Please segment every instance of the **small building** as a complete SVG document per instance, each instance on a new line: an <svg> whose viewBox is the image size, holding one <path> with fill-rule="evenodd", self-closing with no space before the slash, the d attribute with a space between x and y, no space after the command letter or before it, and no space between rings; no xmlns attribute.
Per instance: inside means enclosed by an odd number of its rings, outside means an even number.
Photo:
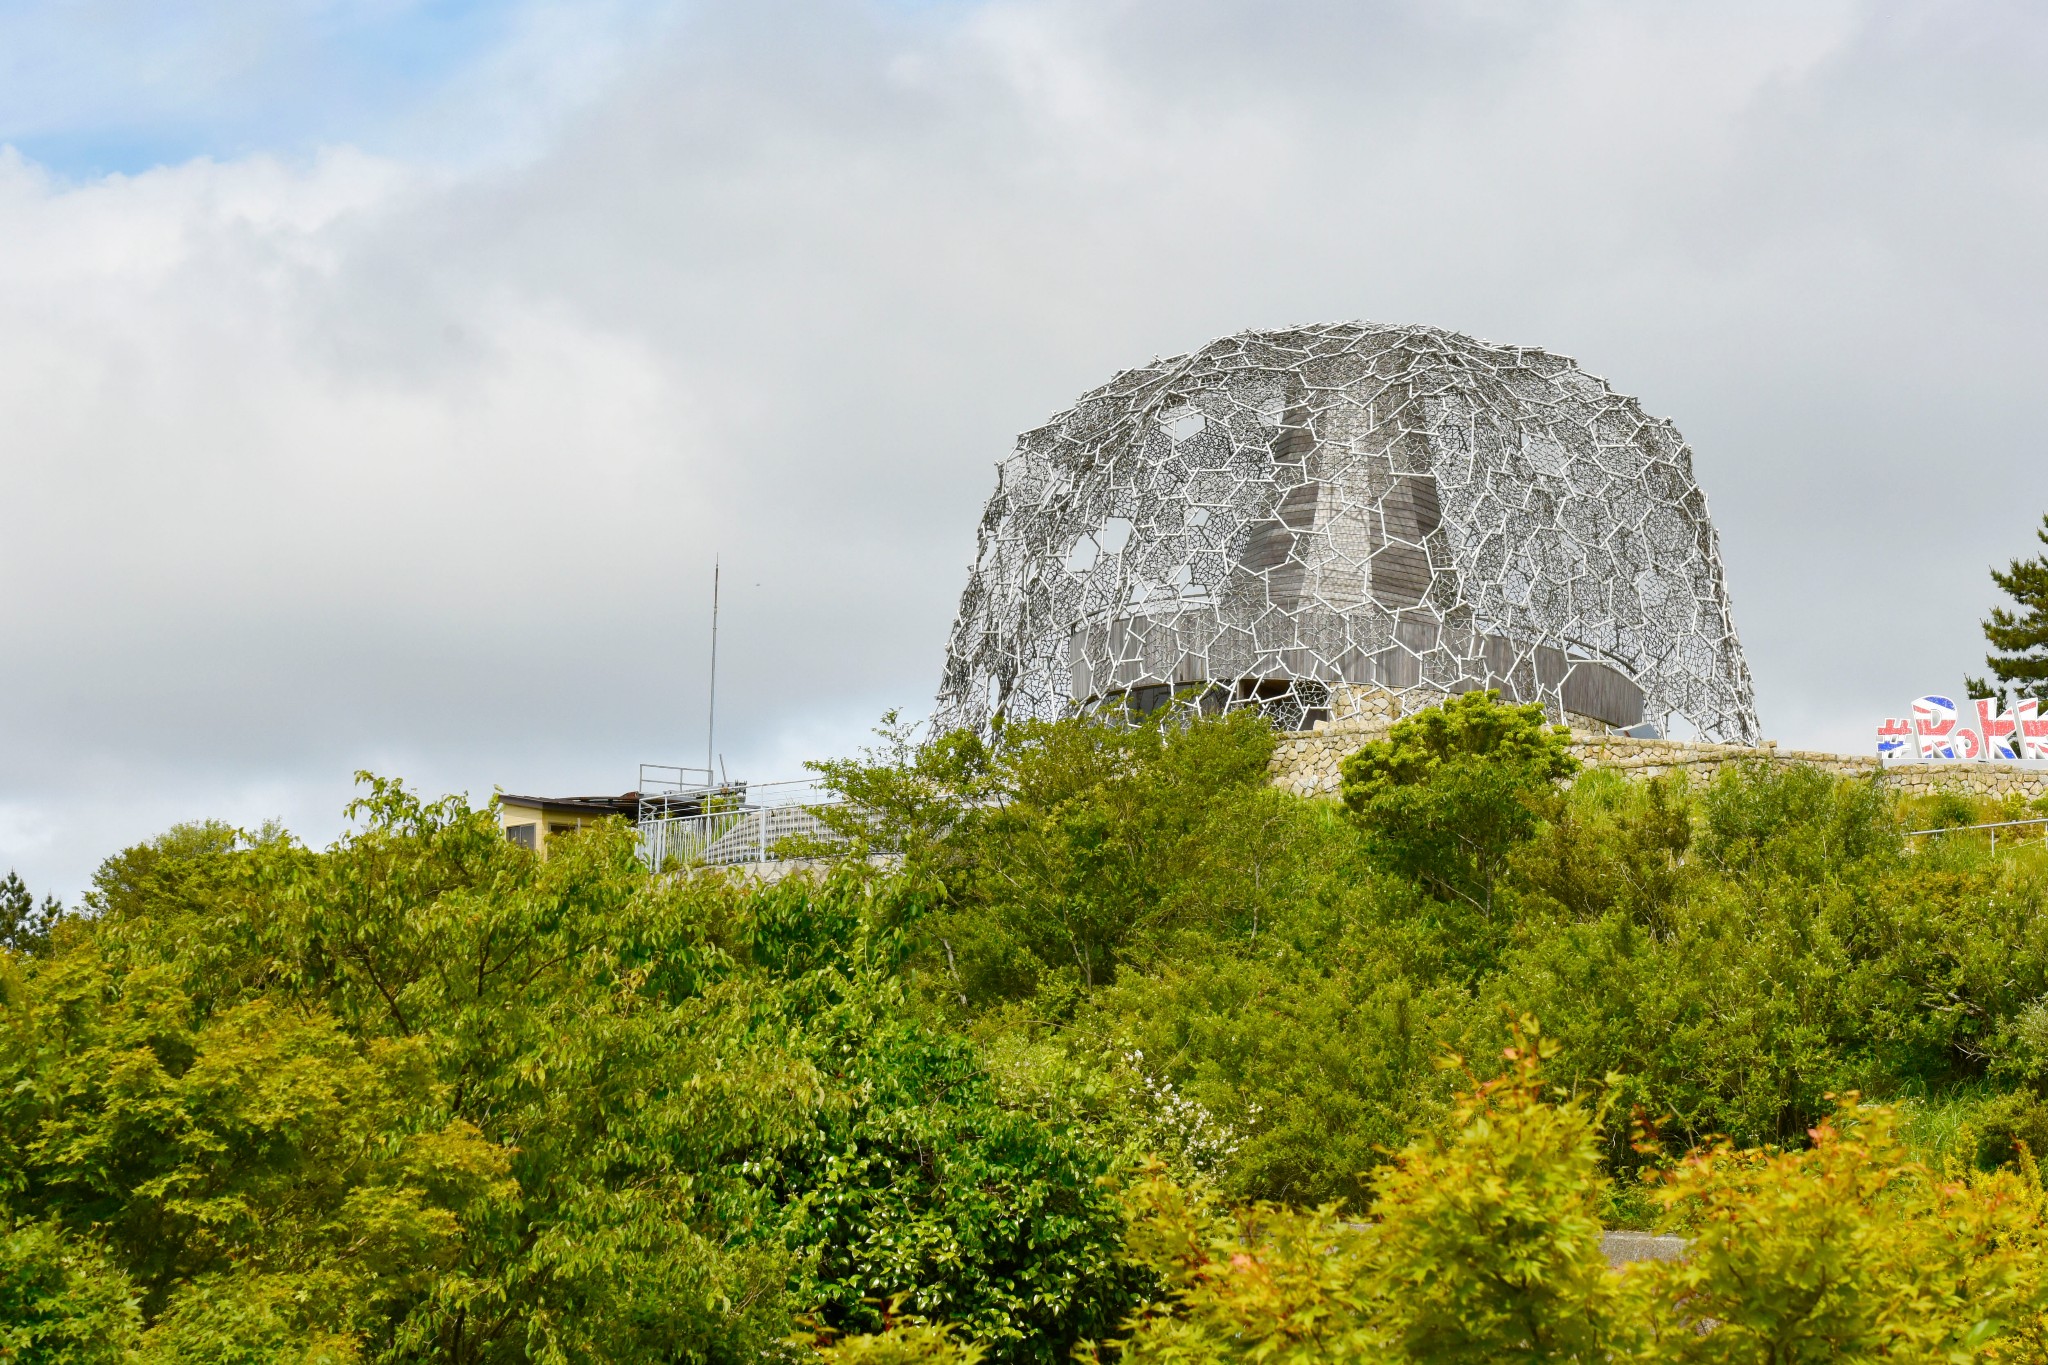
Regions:
<svg viewBox="0 0 2048 1365"><path fill-rule="evenodd" d="M666 830L679 822L703 833L713 825L723 834L739 813L750 811L747 783L693 784L667 774L688 774L691 770L642 765L641 789L614 796L548 797L500 793L498 799L501 825L509 842L545 856L549 839L566 835L614 815L643 830L652 825Z"/></svg>
<svg viewBox="0 0 2048 1365"><path fill-rule="evenodd" d="M549 838L570 834L602 819L618 816L635 825L638 820L641 796L637 791L615 796L549 797L503 794L498 797L501 825L509 842L545 856Z"/></svg>

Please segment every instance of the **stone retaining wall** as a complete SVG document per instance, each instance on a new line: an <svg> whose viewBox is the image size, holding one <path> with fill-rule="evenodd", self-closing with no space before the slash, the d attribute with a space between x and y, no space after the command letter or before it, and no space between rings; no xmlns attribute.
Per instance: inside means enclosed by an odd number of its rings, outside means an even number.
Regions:
<svg viewBox="0 0 2048 1365"><path fill-rule="evenodd" d="M1992 798L2015 794L2028 801L2048 794L2048 765L1968 761L1883 764L1875 757L1780 749L1771 740L1756 748L1673 740L1632 738L1609 733L1575 716L1574 722L1571 750L1586 766L1615 768L1647 778L1682 770L1698 785L1711 781L1726 764L1762 760L1776 764L1813 766L1845 776L1864 776L1884 768L1886 785L1907 795L1925 795L1944 790ZM1334 796L1339 793L1341 760L1368 742L1383 737L1402 711L1420 709L1414 702L1404 707L1388 693L1386 701L1353 706L1350 716L1303 731L1283 735L1270 767L1275 786L1306 796Z"/></svg>

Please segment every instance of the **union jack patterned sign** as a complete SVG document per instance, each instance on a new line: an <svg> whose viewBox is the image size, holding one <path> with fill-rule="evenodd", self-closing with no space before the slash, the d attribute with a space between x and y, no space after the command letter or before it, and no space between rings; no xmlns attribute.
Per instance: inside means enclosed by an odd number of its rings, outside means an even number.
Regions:
<svg viewBox="0 0 2048 1365"><path fill-rule="evenodd" d="M2015 703L2010 713L2001 711L1996 699L1976 697L1969 702L1975 713L1976 728L1960 724L1958 707L1951 698L1930 694L1913 701L1910 716L1883 718L1877 726L1877 755L1883 759L1899 761L2048 759L2048 717L2041 716L2038 701L2026 698Z"/></svg>

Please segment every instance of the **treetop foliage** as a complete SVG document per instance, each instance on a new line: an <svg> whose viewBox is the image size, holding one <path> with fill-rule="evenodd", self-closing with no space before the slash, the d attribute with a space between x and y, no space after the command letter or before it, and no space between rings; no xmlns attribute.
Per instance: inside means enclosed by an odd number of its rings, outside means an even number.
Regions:
<svg viewBox="0 0 2048 1365"><path fill-rule="evenodd" d="M40 956L50 951L53 936L64 913L61 905L54 896L45 896L39 905L16 871L10 870L5 879L0 879L0 947L25 955Z"/></svg>
<svg viewBox="0 0 2048 1365"><path fill-rule="evenodd" d="M1611 1268L1603 1255L1598 1213L1608 1201L1595 1138L1600 1112L1545 1092L1539 1042L1524 1020L1498 1079L1473 1083L1454 1101L1449 1132L1411 1141L1385 1169L1368 1222L1345 1222L1334 1207L1225 1206L1156 1175L1132 1187L1132 1255L1155 1273L1164 1292L1135 1316L1123 1353L1128 1362L1302 1362L1363 1358L1446 1365L1507 1361L1759 1362L2040 1360L2048 1317L2048 1205L2030 1172L1937 1171L1903 1152L1891 1112L1845 1097L1803 1148L1739 1150L1718 1143L1676 1164L1656 1186L1664 1225L1689 1239L1683 1258Z"/></svg>
<svg viewBox="0 0 2048 1365"><path fill-rule="evenodd" d="M1797 768L1732 767L1706 787L1570 770L1542 718L1476 694L1416 723L1348 773L1353 801L1302 800L1268 785L1274 735L1258 718L1083 717L919 744L897 728L865 759L825 766L855 850L897 853L766 886L727 872L644 869L622 822L551 841L546 860L506 842L493 811L367 779L347 838L315 851L278 832L189 825L112 857L44 944L0 948L0 1361L768 1360L1049 1362L1083 1354L1211 1360L1362 1354L1397 1359L2039 1359L2040 1151L2048 1141L2048 850L2035 841L1907 840L1929 817L1876 785ZM1601 1227L1666 1226L1694 1239L1689 1261L1613 1274L1598 1253Z"/></svg>
<svg viewBox="0 0 2048 1365"><path fill-rule="evenodd" d="M1064 1340L1113 1327L1125 1298L1108 1155L1083 1139L1000 1107L968 1043L918 1022L893 967L922 905L903 886L853 874L753 893L718 878L650 879L622 825L560 841L544 862L506 842L492 813L374 780L355 810L361 828L327 853L197 826L110 860L93 892L100 910L77 943L15 967L0 1028L0 1166L16 1280L42 1285L39 1304L73 1303L38 1341L97 1329L129 1332L141 1359L754 1359L777 1352L798 1310L846 1329L880 1325L876 1305L894 1296L1000 1346L1005 1359L1055 1359Z"/></svg>
<svg viewBox="0 0 2048 1365"><path fill-rule="evenodd" d="M1567 727L1550 724L1539 704L1503 704L1497 690L1472 690L1394 722L1386 738L1367 743L1347 757L1343 765L1343 800L1356 810L1392 789L1426 783L1447 767L1463 764L1487 764L1512 768L1534 780L1552 780L1570 775L1579 765L1569 752L1570 735Z"/></svg>
<svg viewBox="0 0 2048 1365"><path fill-rule="evenodd" d="M1993 651L1985 660L1998 684L1994 692L2004 704L2009 692L2048 704L2048 553L2028 559L2013 559L2005 570L1991 569L1992 580L2013 605L1993 607L1982 623L1983 634ZM1972 693L1993 694L1992 685L1976 678L1968 680ZM2042 525L2036 532L2036 538L2048 547L2048 515L2044 515Z"/></svg>
<svg viewBox="0 0 2048 1365"><path fill-rule="evenodd" d="M1342 762L1342 799L1371 833L1382 862L1423 882L1440 896L1462 900L1490 919L1494 912L1494 893L1511 850L1530 838L1552 803L1553 784L1579 768L1568 749L1569 730L1548 724L1540 705L1503 705L1496 690L1467 692L1396 722L1385 739L1369 742Z"/></svg>

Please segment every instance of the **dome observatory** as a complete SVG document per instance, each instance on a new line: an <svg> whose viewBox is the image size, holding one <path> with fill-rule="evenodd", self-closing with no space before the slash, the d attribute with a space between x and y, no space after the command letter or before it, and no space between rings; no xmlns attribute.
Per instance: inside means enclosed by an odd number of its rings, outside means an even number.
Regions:
<svg viewBox="0 0 2048 1365"><path fill-rule="evenodd" d="M1048 718L1102 705L1261 708L1283 729L1404 710L1485 686L1586 728L1689 727L1708 740L1752 744L1758 737L1749 675L1731 618L1716 535L1679 431L1565 357L1428 328L1351 323L1245 333L1120 374L1017 442L983 514L976 558L950 639L936 723L983 727L999 716Z"/></svg>

